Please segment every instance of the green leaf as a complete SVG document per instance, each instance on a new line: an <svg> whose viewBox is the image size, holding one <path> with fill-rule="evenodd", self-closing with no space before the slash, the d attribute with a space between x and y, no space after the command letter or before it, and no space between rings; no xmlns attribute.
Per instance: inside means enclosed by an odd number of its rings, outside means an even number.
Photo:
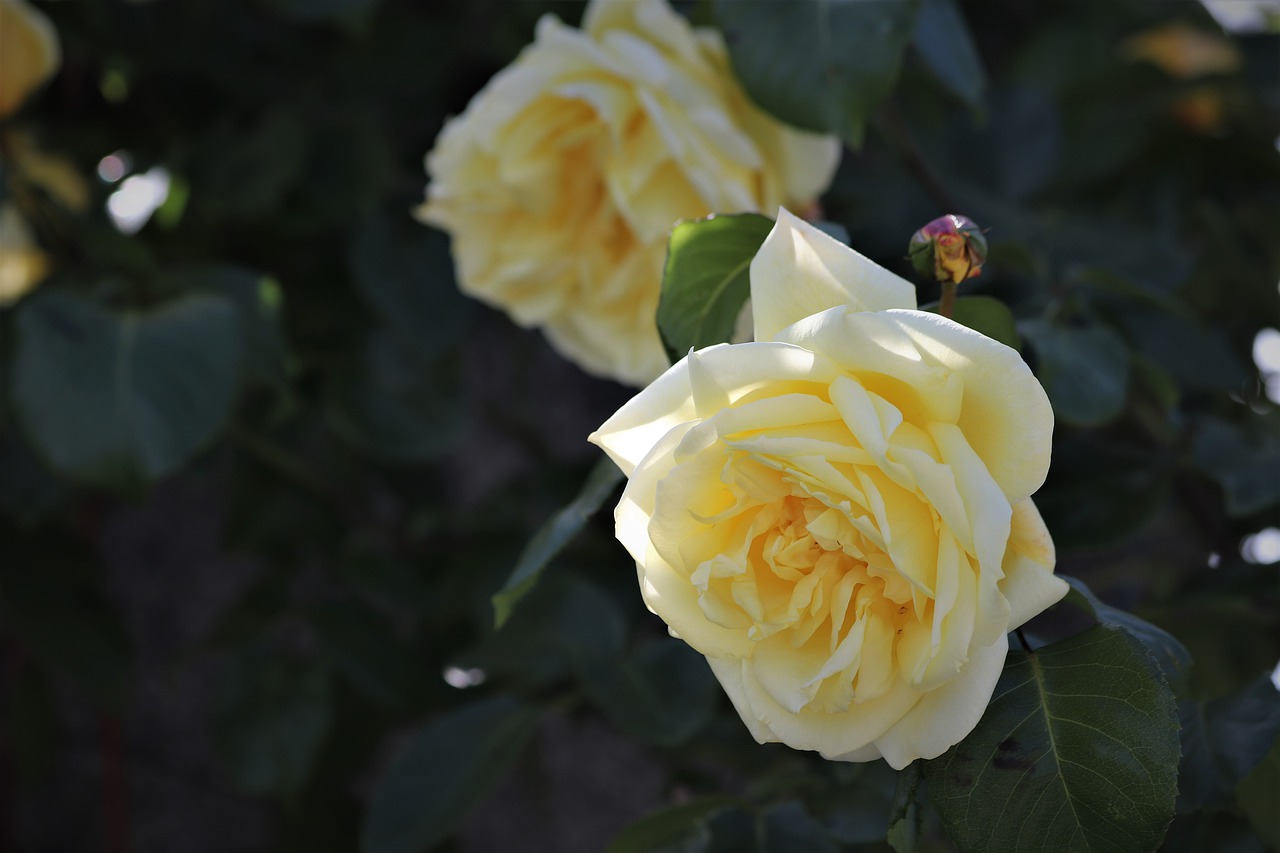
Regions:
<svg viewBox="0 0 1280 853"><path fill-rule="evenodd" d="M888 825L887 838L888 843L896 853L917 853L921 829L920 808L917 798L920 785L924 777L925 762L916 760L898 773L896 788Z"/></svg>
<svg viewBox="0 0 1280 853"><path fill-rule="evenodd" d="M675 363L691 350L729 341L742 306L750 295L749 265L773 226L773 221L757 214L714 215L704 219L678 222L671 232L657 316L657 325L669 357Z"/></svg>
<svg viewBox="0 0 1280 853"><path fill-rule="evenodd" d="M331 603L317 608L311 615L311 623L324 654L353 686L371 700L386 707L396 708L406 704L415 685L421 681L420 663L392 629L387 619L353 601Z"/></svg>
<svg viewBox="0 0 1280 853"><path fill-rule="evenodd" d="M1020 326L1037 355L1037 374L1053 406L1055 416L1067 424L1083 427L1100 425L1115 419L1124 408L1130 365L1129 351L1124 342L1116 333L1101 325L1066 326L1035 319Z"/></svg>
<svg viewBox="0 0 1280 853"><path fill-rule="evenodd" d="M728 46L733 69L753 102L783 121L803 129L837 134L855 146L860 145L869 116L893 88L900 69L903 51L913 33L916 2L850 2L846 0L789 0L785 2L746 2L742 0L715 0L713 10Z"/></svg>
<svg viewBox="0 0 1280 853"><path fill-rule="evenodd" d="M246 269L228 266L188 270L173 276L173 282L180 288L189 292L214 294L229 299L237 308L242 334L242 363L246 376L281 388L287 381L286 364L289 354L280 324L282 298L281 285L269 277Z"/></svg>
<svg viewBox="0 0 1280 853"><path fill-rule="evenodd" d="M840 846L833 840L800 802L788 801L772 806L760 816L760 825L762 832L761 850L773 853L840 853Z"/></svg>
<svg viewBox="0 0 1280 853"><path fill-rule="evenodd" d="M348 252L348 265L359 291L385 324L396 336L399 343L420 358L433 357L460 343L466 335L468 304L458 290L453 275L448 239L442 233L419 225L405 216L399 220L379 216L369 218L357 231Z"/></svg>
<svg viewBox="0 0 1280 853"><path fill-rule="evenodd" d="M1067 576L1061 576L1072 587L1064 601L1083 609L1093 617L1099 625L1123 630L1142 642L1159 667L1166 681L1177 695L1186 691L1192 663L1191 655L1182 643L1163 629L1128 612L1111 606L1103 602L1079 579Z"/></svg>
<svg viewBox="0 0 1280 853"><path fill-rule="evenodd" d="M38 668L29 661L21 664L16 676L11 672L6 674L7 685L5 692L6 729L12 734L7 745L14 774L23 790L36 791L54 768L60 739L60 722L58 708L47 680Z"/></svg>
<svg viewBox="0 0 1280 853"><path fill-rule="evenodd" d="M1016 350L1021 349L1021 339L1018 333L1013 316L1008 306L994 297L979 295L958 297L955 301L952 319L956 322L1010 347ZM938 313L938 301L921 306L921 310Z"/></svg>
<svg viewBox="0 0 1280 853"><path fill-rule="evenodd" d="M1193 445L1193 455L1197 465L1219 483L1225 495L1228 514L1234 516L1245 516L1261 511L1280 501L1280 438L1264 429L1252 430L1216 419L1206 418L1198 426Z"/></svg>
<svg viewBox="0 0 1280 853"><path fill-rule="evenodd" d="M496 627L501 627L506 622L515 606L534 586L547 566L581 531L587 522L603 505L623 479L622 471L608 458L601 458L591 470L579 494L568 504L556 512L535 534L523 550L514 569L503 586L493 597Z"/></svg>
<svg viewBox="0 0 1280 853"><path fill-rule="evenodd" d="M668 638L647 644L633 657L621 658L593 655L593 648L584 648L585 656L595 658L589 663L583 662L583 654L578 655L584 692L620 730L645 741L664 746L672 746L686 741L710 722L720 695L719 685L703 657L681 641Z"/></svg>
<svg viewBox="0 0 1280 853"><path fill-rule="evenodd" d="M1178 724L1174 699L1144 645L1126 632L1099 626L1031 653L1011 651L991 702L977 727L959 744L926 766L929 791L946 829L961 851L1018 850L1068 850L1098 853L1143 853L1156 849L1172 817L1177 784Z"/></svg>
<svg viewBox="0 0 1280 853"><path fill-rule="evenodd" d="M374 459L391 463L420 462L435 458L452 447L462 432L462 412L458 398L460 378L456 365L447 360L424 364L396 338L386 333L370 333L357 353L339 363L326 389L325 410L329 424L339 436Z"/></svg>
<svg viewBox="0 0 1280 853"><path fill-rule="evenodd" d="M330 678L324 667L292 660L277 652L255 647L243 650L228 661L215 706L214 737L218 753L236 788L248 794L275 794L286 799L294 798L308 781L320 748L328 733L333 717Z"/></svg>
<svg viewBox="0 0 1280 853"><path fill-rule="evenodd" d="M924 62L940 82L974 109L980 108L987 83L985 72L973 37L955 0L923 0L917 13L913 42Z"/></svg>
<svg viewBox="0 0 1280 853"><path fill-rule="evenodd" d="M651 853L702 850L709 842L710 834L703 819L736 801L726 796L706 796L649 814L628 825L609 844L605 853Z"/></svg>
<svg viewBox="0 0 1280 853"><path fill-rule="evenodd" d="M171 473L212 440L228 416L237 388L241 342L235 307L225 299L209 295L187 295L151 312L110 312L98 304L69 294L49 291L25 301L19 315L14 394L24 431L55 469L86 484L131 491Z"/></svg>
<svg viewBox="0 0 1280 853"><path fill-rule="evenodd" d="M289 189L299 180L308 142L308 129L298 115L276 106L249 128L226 127L208 135L196 155L193 166L194 195L203 206L219 218L238 219L262 217L278 205Z"/></svg>
<svg viewBox="0 0 1280 853"><path fill-rule="evenodd" d="M1265 758L1241 781L1237 788L1240 810L1246 815L1254 828L1273 849L1280 849L1280 818L1274 805L1280 801L1280 738L1276 738Z"/></svg>
<svg viewBox="0 0 1280 853"><path fill-rule="evenodd" d="M472 808L499 782L520 756L534 733L540 711L513 697L501 696L459 708L438 718L422 729L376 784L361 833L362 853L417 853L445 839Z"/></svg>
<svg viewBox="0 0 1280 853"><path fill-rule="evenodd" d="M1178 806L1179 814L1209 808L1229 808L1234 805L1237 785L1259 764L1280 735L1280 692L1265 674L1236 693L1205 702L1183 702L1180 707L1183 749Z"/></svg>

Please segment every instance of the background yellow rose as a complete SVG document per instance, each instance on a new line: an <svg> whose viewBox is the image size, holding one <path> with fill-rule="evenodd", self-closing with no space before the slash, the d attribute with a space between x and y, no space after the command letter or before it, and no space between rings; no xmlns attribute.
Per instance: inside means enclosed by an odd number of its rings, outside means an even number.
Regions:
<svg viewBox="0 0 1280 853"><path fill-rule="evenodd" d="M446 125L426 162L431 181L419 218L450 232L460 285L467 293L504 309L522 326L542 326L553 345L587 372L641 385L668 366L654 323L667 235L674 221L721 211L774 211L779 204L802 205L812 201L828 184L839 154L837 140L792 130L753 108L733 78L718 32L693 29L664 2L594 2L587 7L581 31L546 16L538 24L536 41L479 93L463 114Z"/></svg>
<svg viewBox="0 0 1280 853"><path fill-rule="evenodd" d="M57 70L61 58L59 45L52 25L43 14L22 0L0 0L0 118L14 113L32 91L43 83Z"/></svg>
<svg viewBox="0 0 1280 853"><path fill-rule="evenodd" d="M633 399L591 436L631 478L616 512L618 537L636 559L645 602L682 638L705 656L757 741L779 741L835 759L861 761L883 757L895 768L942 753L973 729L991 696L1007 652L1007 633L1066 594L1066 584L1053 575L1054 545L1029 496L1043 483L1049 464L1053 416L1045 393L1016 351L937 315L916 311L913 286L784 211L750 267L756 343L716 346L692 353Z"/></svg>

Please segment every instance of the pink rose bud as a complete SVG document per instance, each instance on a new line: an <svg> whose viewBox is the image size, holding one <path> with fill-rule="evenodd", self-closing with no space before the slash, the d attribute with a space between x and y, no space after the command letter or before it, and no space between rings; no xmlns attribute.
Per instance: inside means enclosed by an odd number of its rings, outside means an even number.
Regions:
<svg viewBox="0 0 1280 853"><path fill-rule="evenodd" d="M978 225L965 216L948 214L931 221L912 236L909 248L909 255L915 269L923 275L933 274L937 280L957 283L979 275L988 252L988 245L985 237Z"/></svg>

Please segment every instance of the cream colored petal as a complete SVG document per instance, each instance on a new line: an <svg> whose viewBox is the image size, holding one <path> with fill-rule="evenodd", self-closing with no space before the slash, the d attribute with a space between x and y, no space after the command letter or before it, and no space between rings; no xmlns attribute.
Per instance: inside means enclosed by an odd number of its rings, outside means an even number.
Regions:
<svg viewBox="0 0 1280 853"><path fill-rule="evenodd" d="M642 595L648 607L668 624L672 634L684 640L701 653L711 655L741 655L749 653L751 646L743 631L729 629L708 620L698 601L699 593L685 572L680 571L665 560L652 545L648 529L653 515L658 486L674 465L673 452L690 427L686 424L671 430L633 472L615 512L617 538L636 560Z"/></svg>
<svg viewBox="0 0 1280 853"><path fill-rule="evenodd" d="M707 657L708 664L753 738L760 744L779 742L779 739L766 724L756 717L748 700L743 680L743 662L741 658L731 657Z"/></svg>
<svg viewBox="0 0 1280 853"><path fill-rule="evenodd" d="M909 711L920 698L921 694L897 680L888 691L877 698L851 705L848 711L840 713L827 713L806 709L794 714L778 703L762 685L757 675L757 669L761 664L748 659L741 662L740 688L742 697L732 697L736 708L747 707L752 718L759 721L777 739L797 749L815 750L827 758L849 754L862 749L885 733ZM762 665L768 670L771 663L767 662Z"/></svg>
<svg viewBox="0 0 1280 853"><path fill-rule="evenodd" d="M1013 507L1012 530L1004 561L1005 578L1001 583L1001 590L1011 606L1008 630L1013 630L1060 600L1070 588L1063 579L1053 574L1055 562L1055 548L1051 537L1037 509L1031 499L1027 499Z"/></svg>
<svg viewBox="0 0 1280 853"><path fill-rule="evenodd" d="M806 384L830 382L835 368L823 358L798 347L774 343L749 343L738 345L716 345L694 353L703 383L729 403L756 389L776 385L777 394L810 390ZM686 357L653 381L589 436L588 440L604 449L628 476L660 438L674 426L700 416L690 375L690 358Z"/></svg>
<svg viewBox="0 0 1280 853"><path fill-rule="evenodd" d="M846 306L856 311L876 311L892 308L915 308L915 288L909 283L780 207L777 221L750 265L751 294L757 342L771 340L783 329L801 319L837 306Z"/></svg>
<svg viewBox="0 0 1280 853"><path fill-rule="evenodd" d="M1021 501L1038 489L1044 480L1049 466L1054 418L1052 409L1043 389L1017 351L941 316L915 311L889 311L881 316L899 326L928 361L955 372L963 383L963 403L956 424L1012 505Z"/></svg>
<svg viewBox="0 0 1280 853"><path fill-rule="evenodd" d="M811 133L779 124L782 185L786 203L798 203L815 199L825 191L830 184L840 160L843 145L836 137ZM914 294L909 305L900 307L915 307Z"/></svg>
<svg viewBox="0 0 1280 853"><path fill-rule="evenodd" d="M901 770L917 758L929 759L936 758L971 732L987 708L1004 664L1008 647L1007 635L1002 634L992 645L974 650L962 673L942 686L923 695L918 703L886 732L875 739L875 744L892 768Z"/></svg>
<svg viewBox="0 0 1280 853"><path fill-rule="evenodd" d="M23 0L0 0L0 117L7 116L16 111L31 93L55 73L61 63L61 52L57 34L51 22L42 12Z"/></svg>

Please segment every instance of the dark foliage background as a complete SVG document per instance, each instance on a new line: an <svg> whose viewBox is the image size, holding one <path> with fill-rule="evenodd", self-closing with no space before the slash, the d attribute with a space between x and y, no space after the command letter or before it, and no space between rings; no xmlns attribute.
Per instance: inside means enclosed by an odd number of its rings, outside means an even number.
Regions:
<svg viewBox="0 0 1280 853"><path fill-rule="evenodd" d="M446 239L409 218L424 189L422 158L442 124L525 45L544 11L576 23L581 6L517 0L440 4L392 0L89 0L39 5L59 30L65 63L47 90L1 128L3 182L55 264L43 286L0 314L0 689L0 847L32 851L333 850L596 850L641 815L673 808L617 849L829 850L883 849L895 775L882 765L837 765L751 741L698 655L672 640L640 604L632 569L602 511L548 567L498 631L491 602L535 530L574 497L597 456L584 437L630 395L559 360L539 338L455 292ZM990 229L991 264L965 291L1003 300L1058 415L1053 473L1037 499L1060 550L1060 570L1173 633L1194 657L1184 711L1184 785L1166 850L1261 850L1277 844L1280 752L1230 725L1280 657L1280 590L1275 567L1243 560L1241 540L1280 521L1280 418L1249 355L1259 329L1280 326L1280 36L1236 36L1241 69L1188 81L1124 55L1125 39L1170 20L1216 29L1200 5L1172 0L928 2L925 9L962 14L959 26L914 30L899 74L881 69L892 95L843 130L853 142L824 206L858 249L906 276L909 234L943 212L965 213ZM96 178L100 160L115 153L131 175L162 166L172 178L167 200L137 235L120 233L104 210L120 183ZM19 132L72 164L91 186L87 212L70 211L28 174L11 149ZM723 4L682 5L699 22L742 15ZM924 816L923 845L947 849L935 817ZM805 49L782 35L774 63Z"/></svg>

